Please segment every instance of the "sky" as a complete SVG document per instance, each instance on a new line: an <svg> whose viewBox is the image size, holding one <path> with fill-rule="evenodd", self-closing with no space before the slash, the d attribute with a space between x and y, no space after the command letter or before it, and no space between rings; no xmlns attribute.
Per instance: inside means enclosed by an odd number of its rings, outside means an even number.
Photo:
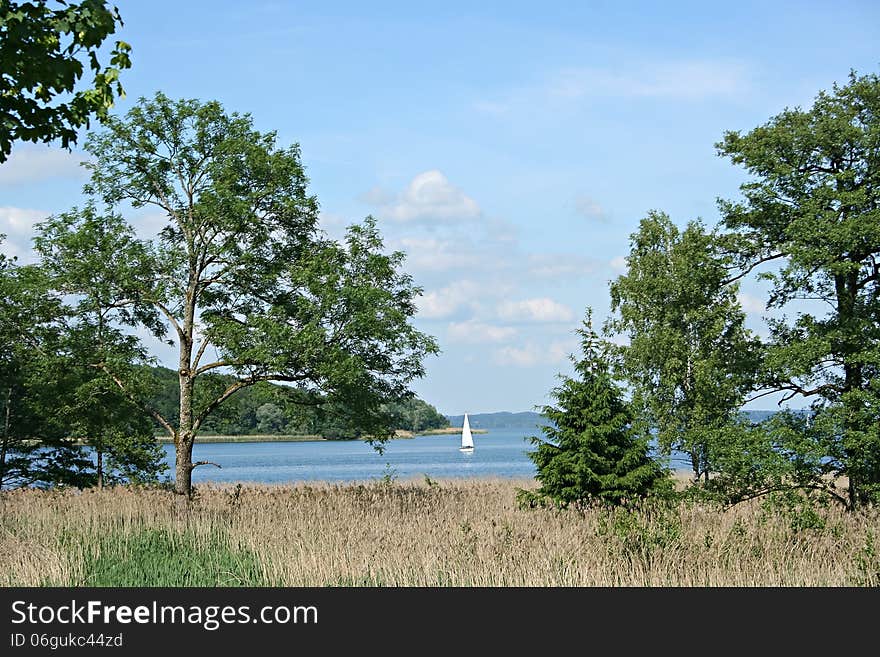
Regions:
<svg viewBox="0 0 880 657"><path fill-rule="evenodd" d="M125 25L114 35L132 45L132 67L121 74L126 95L112 111L121 116L141 98L163 91L169 97L219 101L228 112L250 113L257 130L277 132L279 146L299 145L311 188L321 206L321 227L340 238L347 225L375 216L387 248L406 252L405 269L423 290L413 324L438 340L442 353L425 359L426 374L411 389L444 414L534 410L552 401L551 390L572 371L571 355L580 353L576 332L590 307L597 326L609 316L608 283L624 272L630 237L650 210L665 211L679 227L696 218L713 227L718 221L717 199L736 199L747 174L716 154L715 145L727 130L750 131L787 107L809 108L818 92L846 82L849 72L876 73L880 67L880 4L873 2L485 2L481 3L117 1ZM32 261L33 223L83 203L83 151L17 143L11 158L0 166L0 232L8 236L0 250L24 263ZM748 278L740 295L751 329L766 335L761 284ZM161 218L142 214L130 218L146 237ZM159 361L174 366L172 350L154 344ZM774 408L773 397L752 402L747 408Z"/></svg>

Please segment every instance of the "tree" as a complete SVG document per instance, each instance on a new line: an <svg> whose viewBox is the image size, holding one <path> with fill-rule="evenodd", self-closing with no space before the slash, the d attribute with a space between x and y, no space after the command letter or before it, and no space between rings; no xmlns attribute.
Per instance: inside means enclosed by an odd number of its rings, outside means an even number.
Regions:
<svg viewBox="0 0 880 657"><path fill-rule="evenodd" d="M165 468L163 453L154 436L151 424L101 370L106 366L127 379L130 392L142 397L151 393L143 366L150 361L137 339L122 332L121 327L135 326L139 321L155 327L159 318L151 306L139 301L119 303L120 299L130 300L137 292L129 282L150 274L148 255L119 215L102 216L90 205L84 209L51 217L37 226L38 234L34 241L36 252L42 256L42 269L47 278L49 288L57 295L58 317L63 320L62 347L69 362L71 374L77 376L69 395L59 397L57 413L67 413L69 430L76 439L94 450L96 461L95 483L99 486L128 480L153 481Z"/></svg>
<svg viewBox="0 0 880 657"><path fill-rule="evenodd" d="M118 40L110 54L109 66L102 66L98 58L100 46L123 22L116 7L109 7L104 0L84 0L78 3L56 2L57 8L49 8L47 0L23 3L0 0L0 124L0 164L7 159L15 141L50 142L59 138L64 149L77 142L77 129L89 126L91 116L105 119L116 97L125 95L119 79L120 70L130 68L130 45ZM84 71L83 58L94 75L90 87L76 89Z"/></svg>
<svg viewBox="0 0 880 657"><path fill-rule="evenodd" d="M20 267L0 254L0 489L30 486L48 486L61 484L88 485L91 463L68 434L67 417L55 412L59 398L68 394L76 384L67 360L59 356L61 339L58 323L58 303L47 294L47 282L41 271L33 266Z"/></svg>
<svg viewBox="0 0 880 657"><path fill-rule="evenodd" d="M583 354L580 360L571 359L579 378L562 377L562 384L551 392L558 406L545 405L541 411L551 423L541 428L545 438L531 437L537 449L529 454L538 471L536 477L541 485L536 491L520 491L520 501L532 505L551 500L562 505L595 501L612 505L620 505L632 500L669 491L671 484L667 473L649 454L648 436L636 433L631 412L612 376L607 344L600 340L592 328L591 314L589 310L583 328L579 329Z"/></svg>
<svg viewBox="0 0 880 657"><path fill-rule="evenodd" d="M420 289L400 270L403 253L386 254L374 219L350 226L343 244L329 239L318 230L318 201L309 195L298 146L278 148L275 133L257 133L249 115L226 114L219 103L170 99L158 92L153 100L142 99L124 118L108 118L105 131L90 135L84 147L92 155L91 180L84 192L106 205L105 222L135 254L136 268L123 267L114 273L112 308L126 321L178 346L179 411L176 422L149 406L111 362L94 363L173 438L176 451L175 491L183 503L191 493L193 444L209 417L238 391L265 381L289 383L311 398L343 403L358 417L364 432L379 444L394 432L382 404L405 393L411 380L424 374L422 358L438 351L435 341L409 325ZM112 218L124 205L158 207L168 221L154 240L122 239L120 222ZM45 237L44 260L58 258L57 245L75 239L79 224L75 221ZM233 378L222 390L213 391L211 375L223 373ZM103 274L104 269L92 258L85 263ZM83 293L72 279L68 293Z"/></svg>
<svg viewBox="0 0 880 657"><path fill-rule="evenodd" d="M876 75L857 76L853 71L846 86L833 85L831 93L819 92L811 109L787 109L746 134L726 131L717 151L748 171L753 178L741 186L741 201L719 201L730 247L740 268L737 277L746 276L761 265L772 287L768 308L793 309L797 316L772 322L761 382L766 393L782 393L780 404L797 397L812 401L814 412L825 417L820 422L829 429L828 444L834 446L827 456L839 464L833 475L848 478L848 508L880 500L880 281L880 78Z"/></svg>
<svg viewBox="0 0 880 657"><path fill-rule="evenodd" d="M286 419L283 410L278 406L270 402L266 402L258 407L255 412L257 423L257 429L260 433L273 434L282 432L286 425Z"/></svg>
<svg viewBox="0 0 880 657"><path fill-rule="evenodd" d="M842 465L834 439L835 431L825 424L827 417L806 411L798 412L786 409L758 423L743 421L732 423L723 429L723 440L719 440L715 455L718 471L703 490L730 505L750 499L764 497L783 502L803 502L805 496L812 501L834 500L846 506L848 502L845 490L841 491L834 475Z"/></svg>
<svg viewBox="0 0 880 657"><path fill-rule="evenodd" d="M681 232L664 213L653 212L641 221L638 232L631 235L631 252L627 259L628 271L610 284L612 311L617 313L606 325L607 330L624 334L629 344L617 348L621 376L631 385L633 407L638 419L655 435L659 446L667 453L674 449L688 454L695 480L708 479L713 468L712 453L722 435L722 429L733 421L752 385L758 344L744 325L745 316L736 297L737 284L729 284L725 259L718 255L714 239L698 221L692 221Z"/></svg>
<svg viewBox="0 0 880 657"><path fill-rule="evenodd" d="M394 423L397 428L415 432L448 427L450 422L432 405L414 396L388 405L388 410L394 418Z"/></svg>

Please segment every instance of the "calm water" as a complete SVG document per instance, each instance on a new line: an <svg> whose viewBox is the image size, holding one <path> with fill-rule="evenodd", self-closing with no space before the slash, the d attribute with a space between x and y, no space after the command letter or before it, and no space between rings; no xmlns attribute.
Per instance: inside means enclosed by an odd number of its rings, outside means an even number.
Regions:
<svg viewBox="0 0 880 657"><path fill-rule="evenodd" d="M460 435L434 435L392 440L386 443L384 453L380 454L364 441L256 442L252 443L195 443L193 461L207 460L220 464L221 469L210 466L199 466L193 473L193 482L240 482L287 483L305 481L351 482L381 479L387 475L401 479L414 478L488 477L527 478L534 476L535 468L526 452L533 447L525 440L528 430L498 430L485 434L474 434L475 450L468 455L459 451ZM170 474L174 466L174 446L165 444Z"/></svg>
<svg viewBox="0 0 880 657"><path fill-rule="evenodd" d="M456 434L423 436L389 441L381 455L363 441L266 442L246 443L195 443L193 461L207 460L220 464L221 469L210 466L199 466L193 473L193 482L235 482L290 483L309 481L345 482L377 480L387 476L401 479L430 477L435 479L461 477L531 478L536 474L535 466L526 454L534 448L525 438L537 432L526 429L495 429L485 434L474 434L475 450L469 454L459 452L460 436ZM170 474L174 472L174 445L164 445Z"/></svg>

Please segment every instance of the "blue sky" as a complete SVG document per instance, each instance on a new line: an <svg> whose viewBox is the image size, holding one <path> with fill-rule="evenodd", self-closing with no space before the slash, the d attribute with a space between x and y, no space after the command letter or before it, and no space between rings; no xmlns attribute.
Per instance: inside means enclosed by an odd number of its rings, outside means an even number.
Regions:
<svg viewBox="0 0 880 657"><path fill-rule="evenodd" d="M227 110L251 114L258 130L277 130L280 145L298 142L326 230L334 236L369 214L376 216L388 247L407 252L406 268L424 289L416 325L437 338L443 353L426 361L427 375L412 388L445 414L530 410L549 401L548 393L571 368L568 355L577 351L576 329L589 305L600 323L608 314L608 282L621 273L630 235L650 209L666 211L679 226L696 217L713 226L718 219L715 199L736 197L744 173L716 155L714 145L726 130L750 130L786 107L809 106L818 91L846 81L849 71L877 72L880 65L880 5L871 2L721 3L672 2L464 3L117 2L126 25L116 35L131 44L133 67L122 75L128 96L114 110L122 114L139 98L161 90L170 96L220 101ZM33 222L82 202L81 152L17 144L12 159L0 166L0 232L9 236L2 250L28 262ZM760 286L747 280L742 298L752 328L763 331ZM157 217L133 218L146 233ZM766 397L749 408L773 407ZM156 353L171 364L170 350Z"/></svg>

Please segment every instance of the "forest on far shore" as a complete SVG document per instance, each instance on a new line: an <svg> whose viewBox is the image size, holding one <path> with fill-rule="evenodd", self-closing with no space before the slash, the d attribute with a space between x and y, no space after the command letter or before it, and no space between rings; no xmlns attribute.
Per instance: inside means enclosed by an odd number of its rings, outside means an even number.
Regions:
<svg viewBox="0 0 880 657"><path fill-rule="evenodd" d="M360 438L362 434L354 414L347 408L339 404L330 403L315 405L296 388L268 382L262 382L239 391L211 413L203 426L204 433L222 435L316 435L330 439ZM448 427L450 422L435 407L416 397L386 404L385 410L392 416L395 428L415 432ZM179 411L179 383L177 371L164 367L152 367L151 372L156 387L150 404L166 418L177 418ZM206 375L205 386L213 389L227 386L236 379L230 375ZM167 435L160 424L154 421L156 434Z"/></svg>

